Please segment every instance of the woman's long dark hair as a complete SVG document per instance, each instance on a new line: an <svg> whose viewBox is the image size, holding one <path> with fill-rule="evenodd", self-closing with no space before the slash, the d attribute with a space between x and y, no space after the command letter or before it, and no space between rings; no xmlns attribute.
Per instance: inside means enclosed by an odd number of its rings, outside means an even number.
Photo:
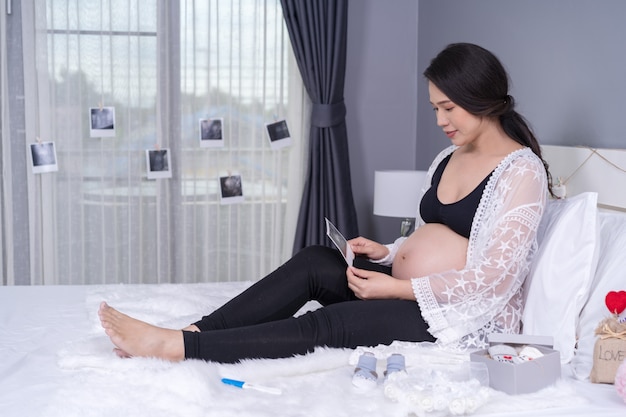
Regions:
<svg viewBox="0 0 626 417"><path fill-rule="evenodd" d="M440 90L453 102L471 114L484 117L498 118L505 133L518 143L531 149L542 160L548 179L548 189L552 195L552 181L548 166L542 155L540 146L537 140L524 117L515 110L515 101L509 94L509 79L506 71L498 58L489 51L479 46L468 43L457 43L449 45L432 60L430 66L424 71L424 76Z"/></svg>

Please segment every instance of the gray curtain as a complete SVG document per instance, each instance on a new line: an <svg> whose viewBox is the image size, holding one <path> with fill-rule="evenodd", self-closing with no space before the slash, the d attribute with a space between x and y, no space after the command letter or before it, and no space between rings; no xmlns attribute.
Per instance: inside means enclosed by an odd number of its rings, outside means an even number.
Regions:
<svg viewBox="0 0 626 417"><path fill-rule="evenodd" d="M304 84L312 102L311 127L310 131L308 171L303 193L294 243L294 253L307 246L318 244L330 245L325 233L324 217L329 218L348 239L358 235L356 212L352 194L346 125L345 121L346 109L343 98L346 60L347 22L348 0L281 0L284 17L294 52Z"/></svg>
<svg viewBox="0 0 626 417"><path fill-rule="evenodd" d="M2 209L3 228L9 223L13 233L3 229L0 247L4 248L2 262L1 285L11 284L24 285L31 284L31 275L39 277L38 271L31 271L31 257L38 257L37 253L31 253L31 247L37 247L36 243L31 246L30 241L29 197L27 179L28 166L27 139L32 143L33 137L27 138L27 113L24 98L27 94L24 76L24 57L22 33L22 10L29 6L19 2L12 2L11 13L4 16L6 25L0 26L0 39L6 41L6 62L2 63L7 69L7 89L3 91L6 107L2 116L9 116L0 123L4 123L4 132L9 134L3 138L0 132L0 155L7 165L0 168L6 177L3 187L9 184L8 188L1 188L4 207Z"/></svg>

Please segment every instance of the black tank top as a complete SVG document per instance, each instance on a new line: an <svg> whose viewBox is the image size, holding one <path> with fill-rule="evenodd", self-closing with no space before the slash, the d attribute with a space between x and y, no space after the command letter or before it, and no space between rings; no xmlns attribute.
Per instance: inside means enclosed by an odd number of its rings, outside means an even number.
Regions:
<svg viewBox="0 0 626 417"><path fill-rule="evenodd" d="M425 223L438 223L446 225L452 230L462 236L469 238L473 219L482 195L484 189L492 173L491 173L470 193L459 201L449 204L445 204L441 203L437 196L437 190L442 174L450 159L451 154L444 158L434 172L431 183L431 187L425 193L420 203L420 214Z"/></svg>

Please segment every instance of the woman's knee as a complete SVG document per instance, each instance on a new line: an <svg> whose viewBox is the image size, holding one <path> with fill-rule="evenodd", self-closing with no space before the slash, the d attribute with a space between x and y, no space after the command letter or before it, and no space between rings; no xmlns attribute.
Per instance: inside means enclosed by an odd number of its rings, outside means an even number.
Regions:
<svg viewBox="0 0 626 417"><path fill-rule="evenodd" d="M339 252L335 249L323 246L311 246L303 249L294 256L290 268L295 268L299 271L298 275L303 277L307 280L307 284L311 297L324 305L330 304L351 299L355 296L348 287L345 277L347 265Z"/></svg>

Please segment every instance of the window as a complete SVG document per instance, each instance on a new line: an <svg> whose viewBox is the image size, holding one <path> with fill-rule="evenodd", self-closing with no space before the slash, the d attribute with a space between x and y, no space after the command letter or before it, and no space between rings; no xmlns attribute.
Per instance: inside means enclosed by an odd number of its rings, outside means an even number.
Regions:
<svg viewBox="0 0 626 417"><path fill-rule="evenodd" d="M290 255L303 178L304 152L303 90L291 53L279 0L183 0L179 1L131 0L36 0L33 93L25 95L37 104L32 122L36 139L55 142L59 169L54 173L27 175L32 198L33 283L121 283L198 282L221 280L255 280L276 267ZM170 157L169 176L149 180L146 150L166 150ZM270 146L265 124L285 119L293 139L291 146L277 149ZM235 174L240 178L244 199L233 204L223 204L219 178ZM222 141L218 146L202 146L201 120L220 120Z"/></svg>

